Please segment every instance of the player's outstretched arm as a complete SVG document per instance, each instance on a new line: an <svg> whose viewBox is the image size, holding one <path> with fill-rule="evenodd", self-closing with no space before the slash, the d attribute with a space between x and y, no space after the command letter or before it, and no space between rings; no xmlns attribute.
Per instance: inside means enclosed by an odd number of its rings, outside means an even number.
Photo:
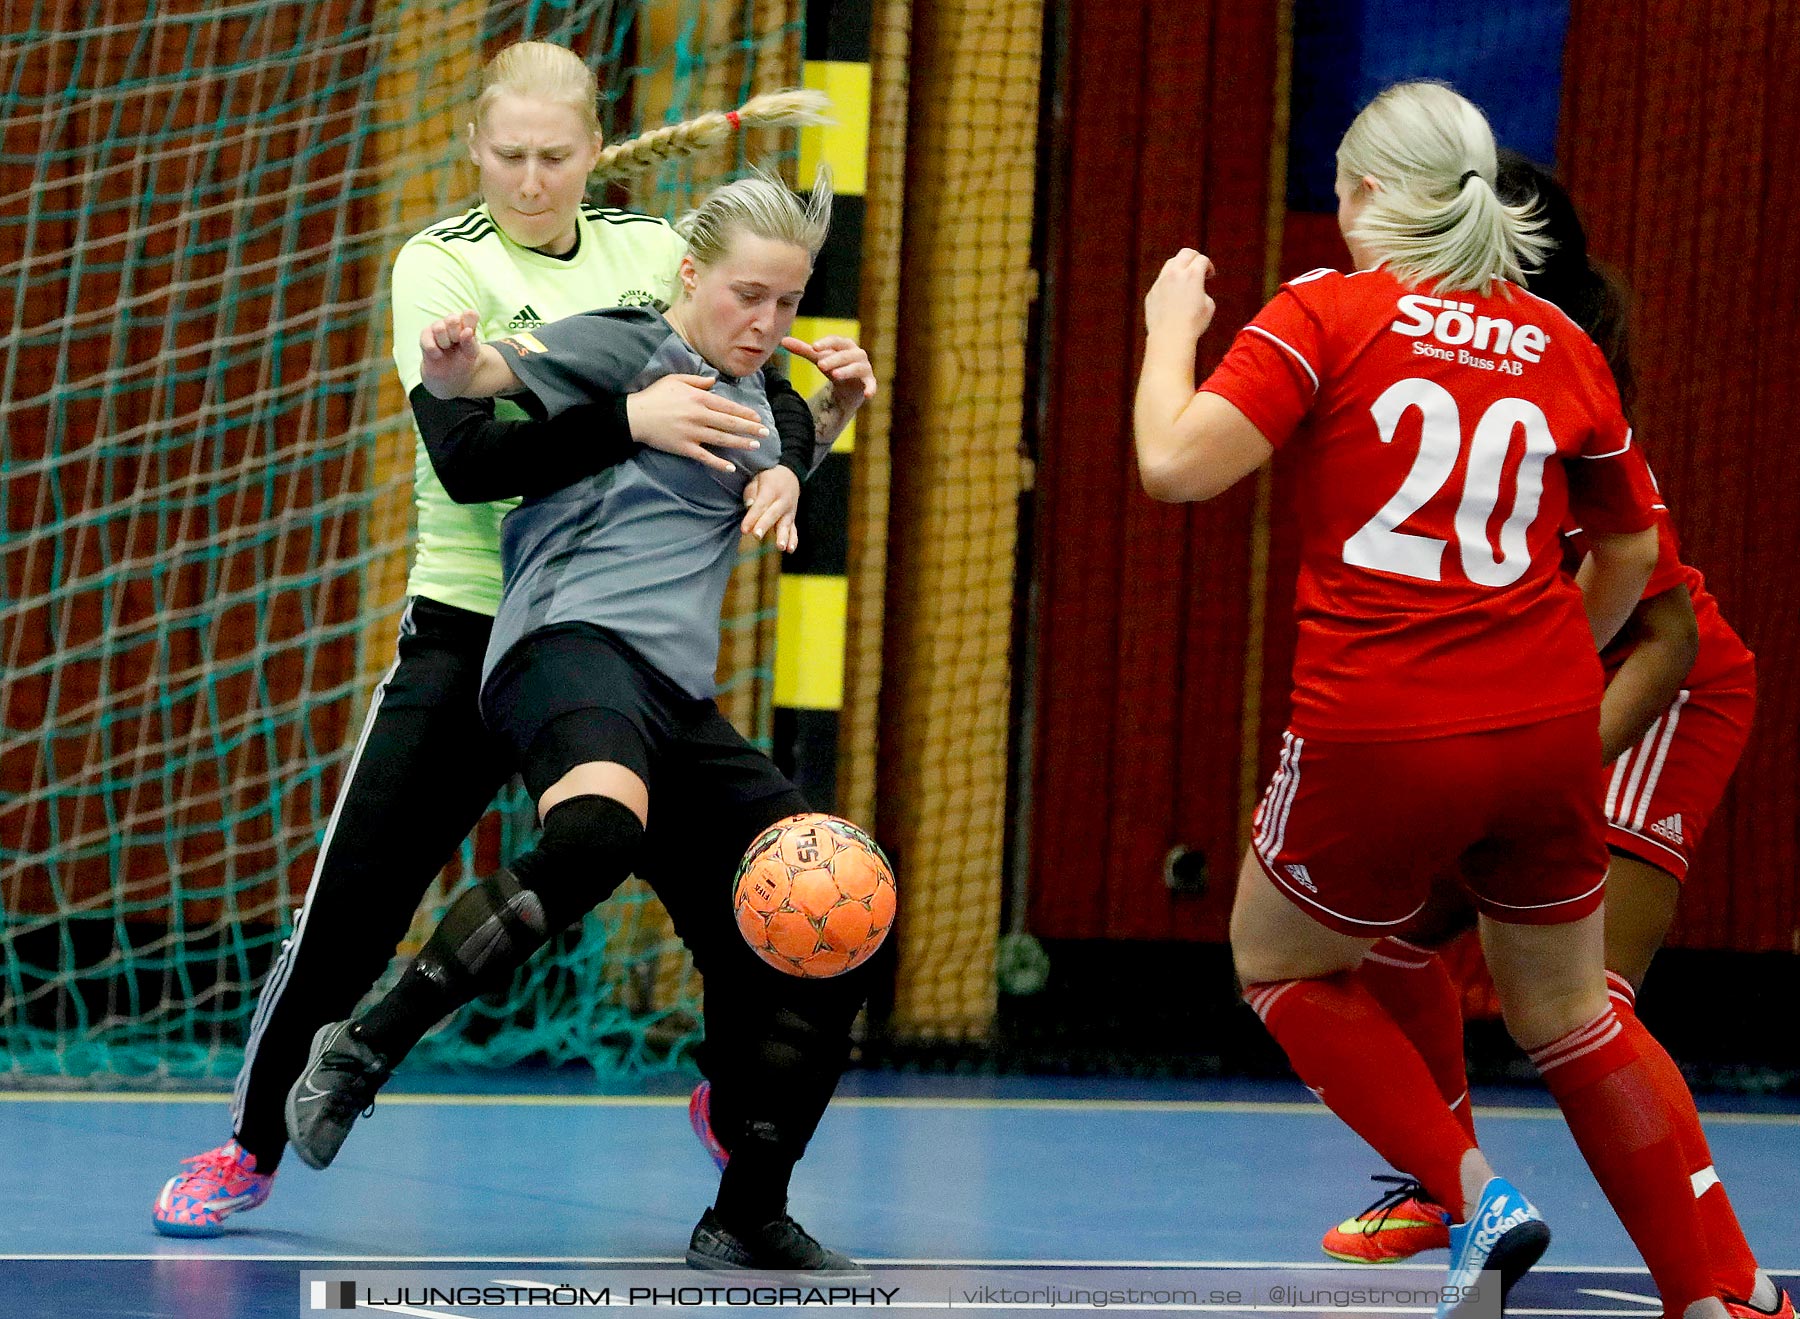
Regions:
<svg viewBox="0 0 1800 1319"><path fill-rule="evenodd" d="M754 449L764 429L754 410L711 394L711 378L671 374L628 396L596 390L593 402L576 405L544 420L499 420L490 399L437 398L422 383L408 395L416 423L435 472L446 493L457 503L480 503L515 497L542 497L631 458L643 447L655 448L728 473L733 463L711 449ZM798 425L810 453L812 422L807 414ZM804 415L806 406L795 396L795 407Z"/></svg>
<svg viewBox="0 0 1800 1319"><path fill-rule="evenodd" d="M491 399L437 398L421 383L408 397L430 464L445 492L458 504L484 503L512 497L542 497L631 458L639 451L623 413L624 398L575 407L547 420L498 419Z"/></svg>
<svg viewBox="0 0 1800 1319"><path fill-rule="evenodd" d="M1148 495L1167 502L1207 501L1268 461L1274 450L1265 437L1234 404L1215 394L1196 392L1194 366L1198 340L1210 326L1216 306L1204 287L1213 263L1195 250L1186 248L1168 261L1146 298L1147 342L1134 408L1134 435L1141 480Z"/></svg>
<svg viewBox="0 0 1800 1319"><path fill-rule="evenodd" d="M421 383L436 398L486 398L520 389L521 383L502 355L493 347L476 342L479 314L472 310L431 322L421 333Z"/></svg>

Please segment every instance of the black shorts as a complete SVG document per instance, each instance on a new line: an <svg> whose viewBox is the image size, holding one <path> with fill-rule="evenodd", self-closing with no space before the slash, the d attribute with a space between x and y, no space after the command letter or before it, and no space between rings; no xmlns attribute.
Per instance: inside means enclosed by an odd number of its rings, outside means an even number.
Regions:
<svg viewBox="0 0 1800 1319"><path fill-rule="evenodd" d="M567 623L536 631L513 647L489 679L482 693L482 711L491 728L510 746L534 801L577 765L604 760L625 765L646 782L654 805L662 791L697 795L685 808L727 809L798 791L767 756L749 744L721 713L712 699L695 698L680 689L615 635L590 623Z"/></svg>
<svg viewBox="0 0 1800 1319"><path fill-rule="evenodd" d="M833 1039L844 1034L867 992L868 968L830 979L804 980L776 970L751 951L734 919L733 881L746 848L771 824L811 807L768 756L751 746L709 700L688 696L607 630L588 624L561 624L532 634L511 650L483 688L482 707L491 729L512 747L534 801L577 764L608 760L633 768L649 787L649 818L635 873L653 888L706 981L708 1034L715 1042L758 1033L763 1026L742 1024L779 1009L796 1012L816 1023L829 1022Z"/></svg>

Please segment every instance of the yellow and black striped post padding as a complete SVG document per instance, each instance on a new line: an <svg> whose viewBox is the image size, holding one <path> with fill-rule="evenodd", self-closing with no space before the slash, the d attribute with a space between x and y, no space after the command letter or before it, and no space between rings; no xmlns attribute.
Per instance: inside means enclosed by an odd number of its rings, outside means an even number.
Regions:
<svg viewBox="0 0 1800 1319"><path fill-rule="evenodd" d="M848 587L847 570L851 461L856 429L853 421L806 485L798 518L800 549L785 559L779 585L773 723L775 758L819 810L836 805L837 743L844 688ZM806 0L804 86L829 94L834 124L801 132L798 182L808 185L821 162L831 167L835 197L832 229L818 260L792 334L809 342L831 334L861 339L858 319L871 79L869 59L873 0ZM813 364L796 357L791 362L793 384L808 398L824 381Z"/></svg>

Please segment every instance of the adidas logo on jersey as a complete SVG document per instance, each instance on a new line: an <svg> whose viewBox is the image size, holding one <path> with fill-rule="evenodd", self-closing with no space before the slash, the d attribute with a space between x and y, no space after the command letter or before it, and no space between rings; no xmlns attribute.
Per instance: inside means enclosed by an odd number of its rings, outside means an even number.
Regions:
<svg viewBox="0 0 1800 1319"><path fill-rule="evenodd" d="M1442 349L1416 343L1414 352L1494 369L1495 365L1474 357L1473 352L1491 353L1503 357L1514 357L1525 363L1538 363L1551 338L1536 324L1517 325L1504 318L1475 316L1475 304L1411 294L1398 298L1397 307L1404 315L1389 327L1397 333L1421 339L1428 334ZM1521 369L1513 364L1501 363L1498 368L1514 375ZM1445 349L1464 349L1458 354Z"/></svg>
<svg viewBox="0 0 1800 1319"><path fill-rule="evenodd" d="M534 329L544 324L543 318L536 312L534 308L527 304L514 314L507 324L507 328L514 331Z"/></svg>
<svg viewBox="0 0 1800 1319"><path fill-rule="evenodd" d="M1680 814L1676 813L1650 825L1651 831L1677 844L1685 843L1682 828L1682 820Z"/></svg>
<svg viewBox="0 0 1800 1319"><path fill-rule="evenodd" d="M1304 864L1288 864L1284 868L1296 882L1311 892L1317 893L1317 888Z"/></svg>

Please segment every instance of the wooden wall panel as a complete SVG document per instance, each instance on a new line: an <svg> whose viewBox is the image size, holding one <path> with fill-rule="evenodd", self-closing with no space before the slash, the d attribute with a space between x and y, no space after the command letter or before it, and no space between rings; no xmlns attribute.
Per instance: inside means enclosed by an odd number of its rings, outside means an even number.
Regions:
<svg viewBox="0 0 1800 1319"><path fill-rule="evenodd" d="M1127 376L1124 442L1108 456L1116 467L1125 454L1123 519L1114 544L1120 567L1118 629L1112 644L1117 685L1113 695L1114 761L1106 826L1104 932L1111 937L1152 937L1167 933L1166 890L1159 877L1176 819L1176 771L1181 753L1177 713L1183 643L1180 621L1195 550L1186 509L1149 500L1139 490L1130 454L1130 398L1141 339L1141 312L1130 302L1168 257L1184 245L1202 246L1200 219L1206 213L1207 171L1214 150L1207 105L1211 70L1219 61L1211 30L1196 21L1182 42L1144 40L1141 113L1149 132L1140 137L1135 223L1120 236L1132 262L1128 281L1106 292L1132 312L1130 348L1119 355Z"/></svg>
<svg viewBox="0 0 1800 1319"><path fill-rule="evenodd" d="M1788 420L1800 412L1800 369L1795 363L1796 328L1800 323L1800 177L1791 164L1791 145L1800 129L1800 84L1791 74L1800 58L1800 9L1780 3L1769 5L1766 37L1762 45L1765 97L1763 108L1764 171L1760 179L1760 241L1748 276L1761 326L1755 345L1754 430L1747 437L1740 488L1751 515L1744 530L1743 553L1748 570L1719 585L1732 616L1743 620L1746 638L1758 653L1762 691L1756 735L1738 771L1738 789L1718 833L1732 842L1729 872L1742 902L1734 902L1733 946L1800 951L1800 594L1792 571L1800 551L1800 451L1788 437Z"/></svg>
<svg viewBox="0 0 1800 1319"><path fill-rule="evenodd" d="M1247 647L1251 617L1252 563L1257 535L1255 482L1249 482L1204 508L1186 509L1187 575L1178 615L1185 658L1178 697L1177 794L1171 841L1204 849L1213 881L1203 897L1172 896L1158 871L1135 869L1123 877L1135 909L1158 927L1128 930L1136 936L1225 939L1238 853L1246 665L1262 663ZM1223 356L1237 327L1251 319L1265 301L1271 212L1283 203L1270 195L1270 163L1284 82L1279 75L1277 18L1264 7L1223 5L1216 10L1205 132L1213 148L1208 157L1204 213L1204 247L1221 270L1215 284L1216 326L1201 346L1200 369L1209 371ZM1167 253L1145 266L1146 286Z"/></svg>
<svg viewBox="0 0 1800 1319"><path fill-rule="evenodd" d="M177 7L41 5L32 19L39 56L20 62L19 111L1 129L0 212L20 301L7 351L10 412L0 423L0 646L9 674L0 689L0 829L14 858L5 897L12 911L74 910L127 898L155 920L177 877L187 897L178 917L196 927L247 912L268 919L285 859L289 890L303 885L318 796L295 767L332 754L350 726L363 516L343 492L362 487L350 448L319 449L353 429L356 380L371 349L355 312L372 294L354 262L299 262L296 253L333 251L369 228L367 203L341 192L369 114L357 81L372 52L368 0L332 0L194 22Z"/></svg>
<svg viewBox="0 0 1800 1319"><path fill-rule="evenodd" d="M996 1005L995 943L1000 927L1009 745L1018 515L1030 468L1020 446L1029 377L1026 348L1036 278L1031 263L1036 210L1043 8L1040 0L993 0L985 5L914 5L910 67L933 75L912 79L898 321L905 337L893 375L894 445L881 707L883 734L876 795L882 832L907 892L896 936L899 970L889 1028L902 1035L977 1036L991 1028Z"/></svg>

